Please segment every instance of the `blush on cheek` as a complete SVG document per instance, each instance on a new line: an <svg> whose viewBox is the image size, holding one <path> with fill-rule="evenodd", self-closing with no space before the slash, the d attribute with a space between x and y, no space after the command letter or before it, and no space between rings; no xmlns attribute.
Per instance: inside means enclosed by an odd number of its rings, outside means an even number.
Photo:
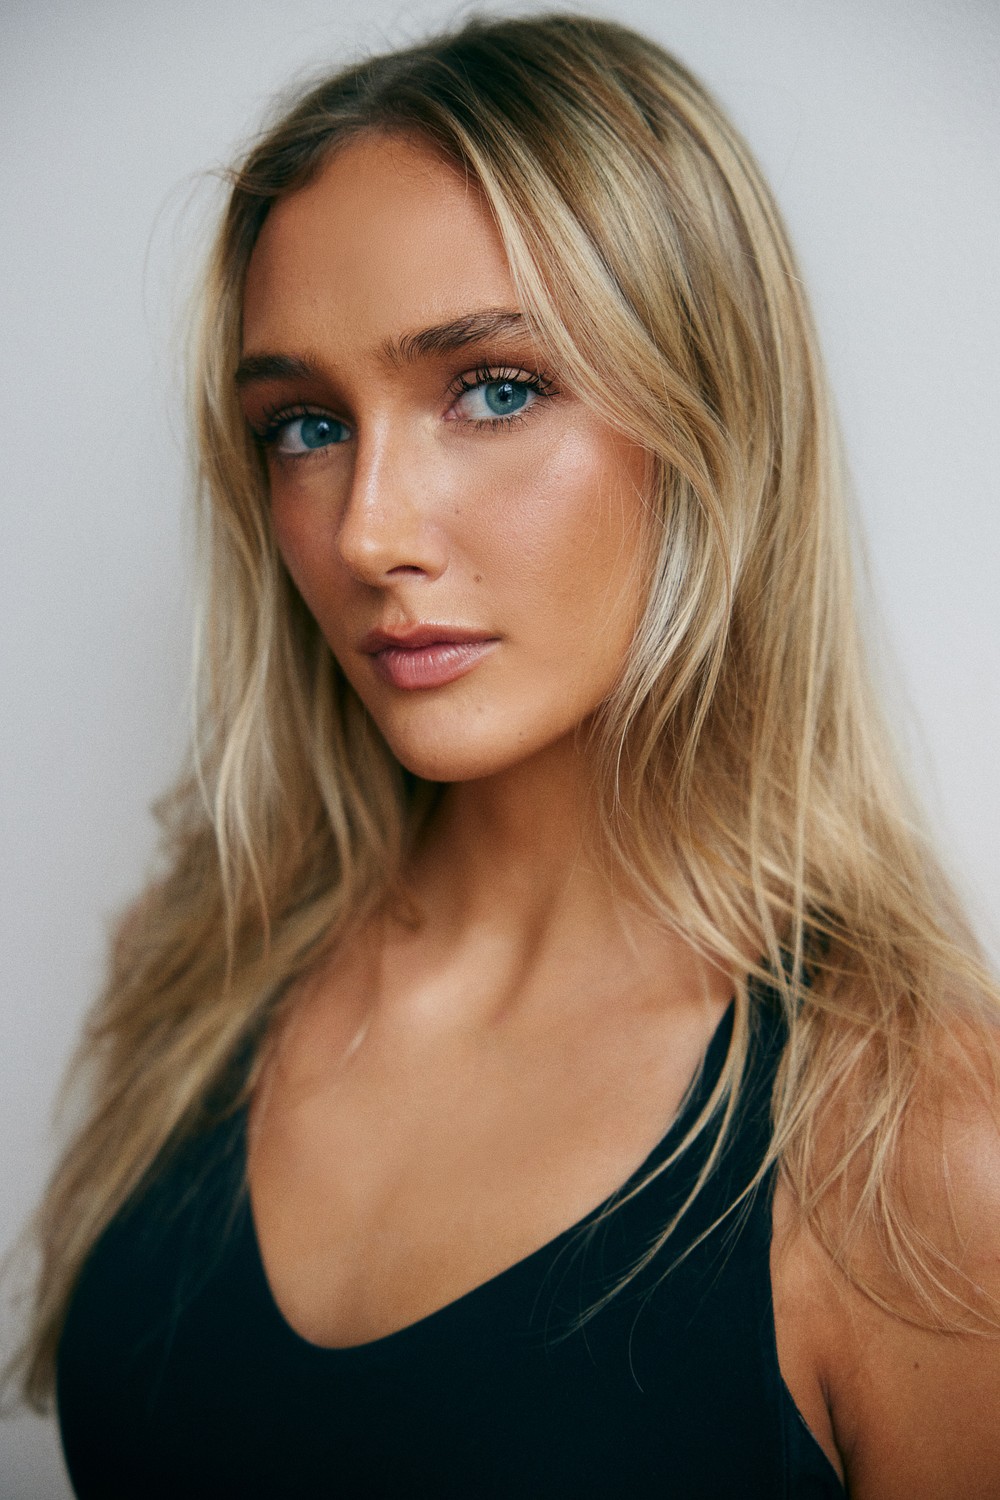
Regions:
<svg viewBox="0 0 1000 1500"><path fill-rule="evenodd" d="M513 524L508 523L503 534L510 561L516 560L525 577L534 577L546 588L550 600L568 608L571 613L601 608L600 597L603 592L611 605L632 588L640 571L637 554L642 540L638 478L642 473L633 446L609 440L607 434L569 432L526 476L515 503Z"/></svg>

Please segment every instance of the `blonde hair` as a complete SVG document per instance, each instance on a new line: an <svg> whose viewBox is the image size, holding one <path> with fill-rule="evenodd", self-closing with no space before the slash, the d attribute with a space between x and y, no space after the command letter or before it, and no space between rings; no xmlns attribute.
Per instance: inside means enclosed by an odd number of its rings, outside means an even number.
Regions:
<svg viewBox="0 0 1000 1500"><path fill-rule="evenodd" d="M287 985L393 889L436 791L400 769L352 691L284 571L270 530L264 468L235 397L242 292L248 260L271 204L310 180L340 144L364 131L401 131L430 143L478 182L497 220L527 321L568 386L653 457L650 512L656 531L647 604L626 671L593 731L605 841L649 908L715 958L779 992L789 1032L774 1093L771 1163L780 1160L803 1214L849 1271L848 1240L823 1208L850 1183L853 1227L875 1224L893 1270L933 1321L952 1323L974 1300L953 1290L946 1256L926 1244L908 1217L895 1172L907 1104L935 1028L996 1017L998 1001L955 899L917 824L871 691L856 622L843 478L813 327L778 210L745 144L703 87L659 46L617 24L558 13L529 19L476 20L422 45L354 65L307 91L258 142L238 169L205 283L195 388L207 564L200 727L190 769L161 807L166 870L119 928L108 982L79 1054L93 1081L91 1113L55 1173L37 1220L43 1267L23 1383L36 1403L50 1393L60 1326L82 1263L110 1219L179 1139L246 1098L255 1078L233 1060L252 1056ZM733 1042L720 1080L692 1133L733 1113L754 1024L754 991L738 981ZM847 1100L850 1115L831 1145L825 1136Z"/></svg>

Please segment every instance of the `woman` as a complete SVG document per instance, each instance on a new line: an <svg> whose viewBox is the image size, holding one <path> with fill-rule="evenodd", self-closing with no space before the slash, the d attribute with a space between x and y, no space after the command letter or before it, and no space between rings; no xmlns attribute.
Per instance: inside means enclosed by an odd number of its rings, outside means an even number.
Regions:
<svg viewBox="0 0 1000 1500"><path fill-rule="evenodd" d="M996 991L894 774L857 639L835 442L808 313L778 215L745 146L690 74L648 41L612 24L558 16L482 23L337 75L299 99L238 169L205 290L196 390L211 566L202 726L190 772L165 806L166 870L120 927L109 982L83 1054L96 1071L93 1111L55 1177L39 1219L45 1263L25 1383L37 1401L56 1384L67 1460L79 1495L374 1495L985 1496L1000 1493Z"/></svg>

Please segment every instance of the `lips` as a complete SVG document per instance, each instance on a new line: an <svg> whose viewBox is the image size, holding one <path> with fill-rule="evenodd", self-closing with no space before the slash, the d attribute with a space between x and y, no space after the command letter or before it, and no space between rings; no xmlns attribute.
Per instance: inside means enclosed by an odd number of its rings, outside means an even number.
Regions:
<svg viewBox="0 0 1000 1500"><path fill-rule="evenodd" d="M360 643L360 650L369 657L376 675L394 687L409 691L443 686L470 671L499 645L499 639L484 632L459 626L432 624L416 624L391 630L374 629Z"/></svg>

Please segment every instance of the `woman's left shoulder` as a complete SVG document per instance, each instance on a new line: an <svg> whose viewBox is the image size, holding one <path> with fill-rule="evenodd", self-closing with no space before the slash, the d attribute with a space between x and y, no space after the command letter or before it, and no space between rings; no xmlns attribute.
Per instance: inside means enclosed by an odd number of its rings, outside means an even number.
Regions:
<svg viewBox="0 0 1000 1500"><path fill-rule="evenodd" d="M989 1022L954 1019L925 1036L914 1086L899 1120L898 1148L886 1179L896 1209L890 1216L848 1193L844 1213L857 1211L864 1227L852 1242L851 1276L837 1269L822 1245L780 1198L776 1202L776 1317L784 1301L811 1309L815 1360L851 1500L996 1500L1000 1493L1000 1032ZM904 1248L891 1238L904 1234Z"/></svg>

